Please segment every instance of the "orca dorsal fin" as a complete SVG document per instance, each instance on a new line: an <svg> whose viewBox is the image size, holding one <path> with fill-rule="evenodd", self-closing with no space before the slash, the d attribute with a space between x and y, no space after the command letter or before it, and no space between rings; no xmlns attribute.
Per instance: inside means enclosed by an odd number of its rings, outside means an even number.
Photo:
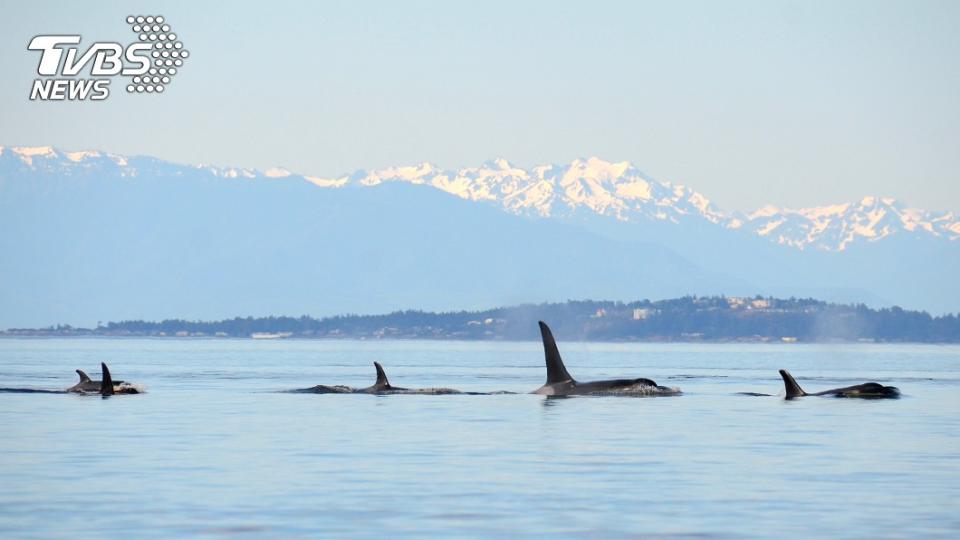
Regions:
<svg viewBox="0 0 960 540"><path fill-rule="evenodd" d="M114 387L111 375L108 368L105 363L101 363L102 375L101 388L100 392L102 396L109 396L114 394Z"/></svg>
<svg viewBox="0 0 960 540"><path fill-rule="evenodd" d="M781 369L779 372L785 383L786 395L786 399L789 399L807 395L805 391L801 388L797 382L788 371Z"/></svg>
<svg viewBox="0 0 960 540"><path fill-rule="evenodd" d="M76 372L79 376L80 380L80 383L89 382L92 380L90 378L83 370L77 369Z"/></svg>
<svg viewBox="0 0 960 540"><path fill-rule="evenodd" d="M564 365L554 338L550 329L543 321L539 322L544 349L547 372L547 379L546 384L550 384L570 381L574 380L567 371Z"/></svg>
<svg viewBox="0 0 960 540"><path fill-rule="evenodd" d="M378 388L390 388L390 384L383 368L379 363L375 361L374 365L376 369L377 376L376 381L374 386Z"/></svg>

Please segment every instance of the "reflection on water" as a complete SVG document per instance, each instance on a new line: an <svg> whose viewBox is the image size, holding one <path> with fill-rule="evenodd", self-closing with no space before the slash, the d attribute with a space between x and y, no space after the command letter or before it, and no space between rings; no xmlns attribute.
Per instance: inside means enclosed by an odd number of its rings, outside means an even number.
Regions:
<svg viewBox="0 0 960 540"><path fill-rule="evenodd" d="M579 380L644 377L671 382L685 394L667 398L578 397L550 398L526 394L544 383L543 353L538 343L119 340L6 340L0 340L0 387L58 390L75 384L74 368L92 370L105 360L117 377L145 384L147 394L109 398L43 393L0 393L0 537L11 538L110 535L240 537L524 536L787 537L956 536L960 530L955 504L960 491L960 398L960 348L937 346L836 346L561 344L568 369ZM373 360L382 362L393 384L406 387L449 387L475 392L506 390L515 395L312 395L281 392L318 384L371 385ZM903 399L875 401L808 398L785 402L778 368L788 368L806 388L833 388L872 380L900 387Z"/></svg>

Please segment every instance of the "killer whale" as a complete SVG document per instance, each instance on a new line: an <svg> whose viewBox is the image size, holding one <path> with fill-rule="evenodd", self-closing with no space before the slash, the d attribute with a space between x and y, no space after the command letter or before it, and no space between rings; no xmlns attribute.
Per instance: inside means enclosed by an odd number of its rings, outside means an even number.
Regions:
<svg viewBox="0 0 960 540"><path fill-rule="evenodd" d="M76 372L80 379L78 383L65 390L69 393L100 393L103 387L102 380L92 380L83 370L77 369ZM111 382L114 385L122 385L126 383L120 380L116 380Z"/></svg>
<svg viewBox="0 0 960 540"><path fill-rule="evenodd" d="M99 386L98 393L105 397L120 394L136 394L143 393L141 389L127 382L118 380L116 381L113 380L109 369L105 363L101 363L102 378L99 382ZM88 376L88 385L91 383L96 383L99 381L90 381ZM82 371L78 370L83 380L84 375ZM84 384L82 379L80 384Z"/></svg>
<svg viewBox="0 0 960 540"><path fill-rule="evenodd" d="M295 393L340 394L374 394L378 395L401 394L423 394L432 395L455 394L476 394L472 392L462 392L458 390L449 388L431 388L411 389L398 387L391 385L381 364L375 361L374 366L376 370L376 379L373 385L363 388L358 388L342 385L318 385L308 388L293 390L288 392Z"/></svg>
<svg viewBox="0 0 960 540"><path fill-rule="evenodd" d="M99 394L105 397L117 394L135 394L142 393L141 389L129 383L119 380L114 381L105 363L101 363L102 380L98 381L91 379L83 370L77 369L76 371L80 378L78 383L64 390L54 390L23 388L0 388L0 392L11 393L49 393L62 394L66 393L85 394Z"/></svg>
<svg viewBox="0 0 960 540"><path fill-rule="evenodd" d="M99 392L101 389L101 381L94 381L82 370L78 369L75 370L79 377L79 382L65 391L69 393L86 393Z"/></svg>
<svg viewBox="0 0 960 540"><path fill-rule="evenodd" d="M880 399L894 399L900 397L900 392L898 388L891 386L885 386L875 382L871 382L840 388L832 389L814 393L808 393L804 391L793 377L787 370L781 369L779 372L784 381L786 392L785 399L789 400L804 396L829 396L845 398Z"/></svg>
<svg viewBox="0 0 960 540"><path fill-rule="evenodd" d="M568 372L563 362L553 335L550 329L545 322L539 320L539 325L544 349L547 377L545 384L532 393L549 396L596 395L664 396L681 394L679 389L659 385L651 379L642 378L630 379L621 379L581 382L575 380Z"/></svg>

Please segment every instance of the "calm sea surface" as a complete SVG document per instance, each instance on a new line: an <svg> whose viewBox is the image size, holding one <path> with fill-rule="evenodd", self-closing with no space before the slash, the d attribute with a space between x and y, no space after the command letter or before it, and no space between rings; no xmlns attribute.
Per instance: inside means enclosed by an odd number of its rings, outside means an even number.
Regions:
<svg viewBox="0 0 960 540"><path fill-rule="evenodd" d="M579 379L643 376L683 390L683 396L654 398L594 397L551 399L533 395L458 396L289 394L278 391L321 384L371 385L374 359L382 362L394 386L446 386L467 390L533 391L546 379L540 343L80 339L0 339L0 386L60 389L75 384L77 367L99 378L99 361L107 361L115 378L145 384L148 394L102 399L94 396L0 393L0 537L316 537L698 537L958 538L960 530L960 347L909 345L662 345L564 343L559 343L569 370ZM777 368L788 368L808 392L874 380L900 387L903 399L870 401L811 397L786 403L781 397L749 397L735 392L784 393Z"/></svg>

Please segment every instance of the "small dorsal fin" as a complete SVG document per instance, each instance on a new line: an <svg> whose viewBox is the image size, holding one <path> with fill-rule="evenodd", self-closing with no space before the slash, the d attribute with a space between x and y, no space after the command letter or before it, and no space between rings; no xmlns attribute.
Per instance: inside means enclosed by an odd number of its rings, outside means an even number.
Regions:
<svg viewBox="0 0 960 540"><path fill-rule="evenodd" d="M109 396L114 394L114 388L112 378L108 368L105 363L101 363L102 375L101 388L100 392L102 396Z"/></svg>
<svg viewBox="0 0 960 540"><path fill-rule="evenodd" d="M83 370L77 369L76 372L79 376L80 380L80 383L89 382L92 380L90 378Z"/></svg>
<svg viewBox="0 0 960 540"><path fill-rule="evenodd" d="M375 361L374 365L376 369L377 376L376 381L374 386L378 388L390 388L390 384L388 380L384 370L379 363Z"/></svg>
<svg viewBox="0 0 960 540"><path fill-rule="evenodd" d="M543 321L539 321L545 355L545 359L547 371L547 379L546 384L550 384L570 381L574 380L567 371L562 360L554 338L550 329Z"/></svg>
<svg viewBox="0 0 960 540"><path fill-rule="evenodd" d="M788 371L781 369L779 372L785 383L786 395L786 399L789 399L807 395Z"/></svg>

